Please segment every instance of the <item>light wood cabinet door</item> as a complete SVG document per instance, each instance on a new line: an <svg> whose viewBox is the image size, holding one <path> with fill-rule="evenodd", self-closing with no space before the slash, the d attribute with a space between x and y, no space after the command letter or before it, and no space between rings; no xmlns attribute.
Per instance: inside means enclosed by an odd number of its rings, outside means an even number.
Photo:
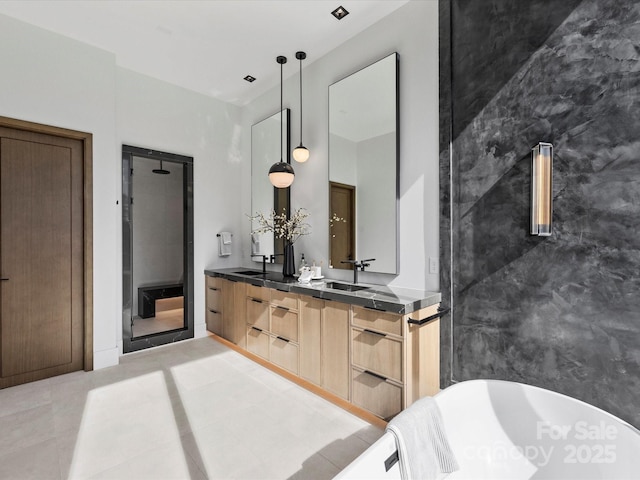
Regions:
<svg viewBox="0 0 640 480"><path fill-rule="evenodd" d="M298 332L298 313L291 311L285 307L275 306L271 305L271 317L270 332L277 336L281 336L291 341L298 342L299 337Z"/></svg>
<svg viewBox="0 0 640 480"><path fill-rule="evenodd" d="M298 354L299 346L281 337L271 337L270 344L269 358L271 362L297 375L298 375Z"/></svg>
<svg viewBox="0 0 640 480"><path fill-rule="evenodd" d="M355 365L383 376L397 381L402 383L402 357L403 359L402 341L392 338L380 333L372 331L362 330L354 328L352 331L352 360Z"/></svg>
<svg viewBox="0 0 640 480"><path fill-rule="evenodd" d="M222 284L224 280L216 277L212 277L206 276L206 323L207 329L216 335L223 336L223 311L224 297Z"/></svg>
<svg viewBox="0 0 640 480"><path fill-rule="evenodd" d="M251 326L255 326L262 330L269 331L269 304L263 300L247 297L246 300L246 322Z"/></svg>
<svg viewBox="0 0 640 480"><path fill-rule="evenodd" d="M353 324L360 327L399 336L402 336L402 315L390 313L364 307L354 306L353 309Z"/></svg>
<svg viewBox="0 0 640 480"><path fill-rule="evenodd" d="M300 349L300 376L305 379L319 385L321 384L321 324L322 312L324 305L324 301L310 297L301 296L300 307L300 337L299 341Z"/></svg>
<svg viewBox="0 0 640 480"><path fill-rule="evenodd" d="M293 293L288 292L284 292L276 289L271 289L271 303L274 305L281 306L291 310L298 310L298 295Z"/></svg>
<svg viewBox="0 0 640 480"><path fill-rule="evenodd" d="M325 301L321 330L322 385L327 390L345 399L349 400L349 382L350 372L349 349L349 319L350 305L332 301Z"/></svg>
<svg viewBox="0 0 640 480"><path fill-rule="evenodd" d="M234 302L233 285L235 284L222 278L220 285L222 292L222 334L223 338L233 342L234 334Z"/></svg>
<svg viewBox="0 0 640 480"><path fill-rule="evenodd" d="M369 411L387 420L394 416L402 410L402 387L369 372L364 372L354 368L353 373L353 396L352 403Z"/></svg>
<svg viewBox="0 0 640 480"><path fill-rule="evenodd" d="M265 359L269 360L269 347L270 339L269 335L257 327L247 326L246 345L247 350Z"/></svg>
<svg viewBox="0 0 640 480"><path fill-rule="evenodd" d="M206 316L206 324L207 330L217 335L222 336L223 332L223 315L222 313L207 307Z"/></svg>
<svg viewBox="0 0 640 480"><path fill-rule="evenodd" d="M233 342L242 348L246 348L246 305L245 300L246 298L247 284L243 282L231 282L233 285L234 308L233 317L233 325L234 337Z"/></svg>

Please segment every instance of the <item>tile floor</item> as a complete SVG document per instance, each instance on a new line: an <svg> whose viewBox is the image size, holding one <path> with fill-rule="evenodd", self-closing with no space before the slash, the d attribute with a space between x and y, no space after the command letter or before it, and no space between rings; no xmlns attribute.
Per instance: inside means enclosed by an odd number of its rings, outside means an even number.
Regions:
<svg viewBox="0 0 640 480"><path fill-rule="evenodd" d="M260 366L208 337L174 344L125 356L117 366L90 372L78 372L0 391L0 479L60 479L73 478L112 479L327 479L332 477L382 435L382 431Z"/></svg>

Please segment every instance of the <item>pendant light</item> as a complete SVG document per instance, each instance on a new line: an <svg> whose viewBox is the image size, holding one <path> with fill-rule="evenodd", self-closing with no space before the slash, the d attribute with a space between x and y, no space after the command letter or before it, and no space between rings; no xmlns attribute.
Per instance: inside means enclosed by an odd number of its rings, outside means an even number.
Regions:
<svg viewBox="0 0 640 480"><path fill-rule="evenodd" d="M302 62L306 57L306 53L302 51L298 51L296 54L296 58L300 60L300 124L300 145L294 149L292 153L294 160L300 163L306 162L308 160L310 153L308 149L303 145L302 140L302 113L303 109L302 104Z"/></svg>
<svg viewBox="0 0 640 480"><path fill-rule="evenodd" d="M282 139L283 135L283 120L282 116L283 106L283 64L287 62L287 58L283 56L278 56L276 60L280 65L281 72L280 105L280 146L281 158L280 162L273 164L269 170L269 181L277 188L287 188L292 184L295 174L291 165L282 159L283 143Z"/></svg>

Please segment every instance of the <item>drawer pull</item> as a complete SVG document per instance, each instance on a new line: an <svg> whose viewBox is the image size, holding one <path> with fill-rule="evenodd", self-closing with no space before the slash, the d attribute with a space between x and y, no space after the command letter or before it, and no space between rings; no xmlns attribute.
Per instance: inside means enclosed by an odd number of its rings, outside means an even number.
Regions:
<svg viewBox="0 0 640 480"><path fill-rule="evenodd" d="M371 334L380 336L385 337L386 337L386 334L379 332L368 329L364 329L364 332Z"/></svg>
<svg viewBox="0 0 640 480"><path fill-rule="evenodd" d="M212 309L209 309L210 314L211 313L218 314L221 313L217 311Z"/></svg>
<svg viewBox="0 0 640 480"><path fill-rule="evenodd" d="M284 311L289 311L289 308L287 307L281 306L280 305L276 306L277 309L286 310Z"/></svg>
<svg viewBox="0 0 640 480"><path fill-rule="evenodd" d="M290 342L290 340L280 336L277 336L276 338L285 342L288 343Z"/></svg>
<svg viewBox="0 0 640 480"><path fill-rule="evenodd" d="M379 379L383 381L387 381L387 377L385 377L379 374L372 372L368 370L364 370L364 373L368 374Z"/></svg>
<svg viewBox="0 0 640 480"><path fill-rule="evenodd" d="M259 331L257 332L262 332L264 331L260 328L254 326L250 327L254 330Z"/></svg>
<svg viewBox="0 0 640 480"><path fill-rule="evenodd" d="M220 289L216 287L209 287L210 290L214 291L218 291Z"/></svg>
<svg viewBox="0 0 640 480"><path fill-rule="evenodd" d="M280 289L276 288L276 290L284 293L289 293L289 291L287 290Z"/></svg>
<svg viewBox="0 0 640 480"><path fill-rule="evenodd" d="M252 300L253 302L262 304L263 302L263 301L258 299L252 298Z"/></svg>

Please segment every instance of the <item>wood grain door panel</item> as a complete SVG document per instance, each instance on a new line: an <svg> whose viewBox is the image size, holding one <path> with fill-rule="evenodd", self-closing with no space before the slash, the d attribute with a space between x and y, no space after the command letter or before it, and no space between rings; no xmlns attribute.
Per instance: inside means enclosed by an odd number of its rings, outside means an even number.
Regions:
<svg viewBox="0 0 640 480"><path fill-rule="evenodd" d="M0 128L0 267L3 277L10 280L0 282L0 326L2 334L0 340L0 386L7 386L35 379L81 369L83 365L83 284L83 147L80 141L46 135Z"/></svg>
<svg viewBox="0 0 640 480"><path fill-rule="evenodd" d="M356 260L355 235L355 188L354 186L330 182L330 220L334 215L342 220L331 220L330 225L330 263L333 268L342 269L349 269L353 266L341 262L347 260Z"/></svg>

